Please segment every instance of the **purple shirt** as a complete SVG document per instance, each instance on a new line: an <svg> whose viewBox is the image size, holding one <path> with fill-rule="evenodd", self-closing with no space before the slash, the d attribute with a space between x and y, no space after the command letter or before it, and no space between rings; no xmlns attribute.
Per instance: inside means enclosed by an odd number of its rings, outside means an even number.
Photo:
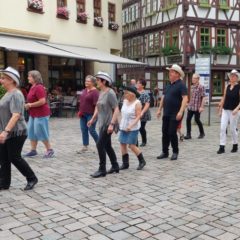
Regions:
<svg viewBox="0 0 240 240"><path fill-rule="evenodd" d="M93 114L95 109L96 104L98 100L99 95L99 91L97 89L93 89L89 91L85 88L82 93L80 97L80 104L79 111L84 114Z"/></svg>

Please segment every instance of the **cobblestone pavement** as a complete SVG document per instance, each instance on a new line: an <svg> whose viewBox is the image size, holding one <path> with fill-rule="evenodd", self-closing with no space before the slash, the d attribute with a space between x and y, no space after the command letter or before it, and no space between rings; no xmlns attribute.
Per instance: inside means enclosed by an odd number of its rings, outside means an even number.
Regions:
<svg viewBox="0 0 240 240"><path fill-rule="evenodd" d="M81 144L78 118L51 118L51 128L52 142L57 155L51 159L43 159L44 149L40 143L39 148L39 156L28 160L30 164L36 172L40 182L33 191L26 192L22 190L26 183L23 177L13 168L12 172L13 178L10 190L0 192L0 240L37 239L47 240L64 239L75 240L79 239L102 240L112 239L116 240L127 239L154 239L167 240L182 239L209 240L214 239L225 240L240 239L240 160L239 153L230 153L231 145L229 137L225 155L216 155L219 141L219 121L215 116L210 127L205 126L206 138L202 139L197 139L198 132L196 126L193 126L193 139L180 143L180 153L178 161L162 160L157 160L156 156L161 152L161 122L153 116L153 120L147 124L149 142L143 150L147 163L143 171L136 171L138 163L135 157L130 153L130 169L98 179L92 179L89 175L98 168L98 157L91 139L91 151L83 154L75 154ZM120 162L120 152L116 134L113 138L115 148ZM30 149L28 141L24 148L24 153Z"/></svg>

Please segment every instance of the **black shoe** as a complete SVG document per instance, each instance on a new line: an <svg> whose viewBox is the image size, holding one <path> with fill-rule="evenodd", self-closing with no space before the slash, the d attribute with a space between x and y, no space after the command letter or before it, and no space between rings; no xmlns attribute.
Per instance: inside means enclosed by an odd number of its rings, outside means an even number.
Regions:
<svg viewBox="0 0 240 240"><path fill-rule="evenodd" d="M157 159L161 159L168 158L168 154L166 153L161 153L158 157L157 155Z"/></svg>
<svg viewBox="0 0 240 240"><path fill-rule="evenodd" d="M139 146L142 147L146 146L146 143L143 143Z"/></svg>
<svg viewBox="0 0 240 240"><path fill-rule="evenodd" d="M177 160L178 156L178 154L177 153L173 153L170 159L171 160Z"/></svg>
<svg viewBox="0 0 240 240"><path fill-rule="evenodd" d="M94 178L105 177L106 176L106 172L100 171L99 170L94 173L90 175L90 176Z"/></svg>
<svg viewBox="0 0 240 240"><path fill-rule="evenodd" d="M189 139L192 139L191 135L187 135L183 138L187 140Z"/></svg>
<svg viewBox="0 0 240 240"><path fill-rule="evenodd" d="M112 166L109 171L106 173L110 174L115 173L113 172L119 173L119 167L113 168Z"/></svg>
<svg viewBox="0 0 240 240"><path fill-rule="evenodd" d="M233 146L231 152L232 153L234 153L238 151L238 144L233 144Z"/></svg>
<svg viewBox="0 0 240 240"><path fill-rule="evenodd" d="M205 137L205 136L204 132L202 135L201 133L198 137L198 139L201 139Z"/></svg>
<svg viewBox="0 0 240 240"><path fill-rule="evenodd" d="M0 190L8 190L9 188L9 186L0 186Z"/></svg>
<svg viewBox="0 0 240 240"><path fill-rule="evenodd" d="M220 154L225 153L225 146L221 145L220 144L219 151L218 149L217 154Z"/></svg>
<svg viewBox="0 0 240 240"><path fill-rule="evenodd" d="M38 179L35 177L34 179L30 180L28 180L26 187L25 186L24 190L32 190L37 183L38 183Z"/></svg>

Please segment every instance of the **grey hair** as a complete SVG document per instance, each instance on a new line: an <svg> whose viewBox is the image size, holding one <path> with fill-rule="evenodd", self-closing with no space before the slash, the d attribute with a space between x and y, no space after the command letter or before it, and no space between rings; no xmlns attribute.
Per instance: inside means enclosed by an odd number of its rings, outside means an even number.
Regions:
<svg viewBox="0 0 240 240"><path fill-rule="evenodd" d="M91 75L88 75L84 78L86 79L90 79L93 84L97 83L96 82L96 78L95 77Z"/></svg>
<svg viewBox="0 0 240 240"><path fill-rule="evenodd" d="M32 70L28 72L29 76L30 74L34 80L35 83L39 84L43 84L43 82L42 77L40 72L36 70Z"/></svg>
<svg viewBox="0 0 240 240"><path fill-rule="evenodd" d="M193 76L194 77L200 79L200 75L198 73L194 73Z"/></svg>

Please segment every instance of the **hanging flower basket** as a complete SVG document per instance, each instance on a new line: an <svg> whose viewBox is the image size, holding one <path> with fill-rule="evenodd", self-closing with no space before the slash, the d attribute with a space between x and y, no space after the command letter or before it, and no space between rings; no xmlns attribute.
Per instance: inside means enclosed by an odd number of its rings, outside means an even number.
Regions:
<svg viewBox="0 0 240 240"><path fill-rule="evenodd" d="M101 27L103 27L103 18L101 17L94 17L94 26Z"/></svg>
<svg viewBox="0 0 240 240"><path fill-rule="evenodd" d="M58 7L57 10L57 17L60 18L65 19L69 19L69 9L68 11L67 7Z"/></svg>
<svg viewBox="0 0 240 240"><path fill-rule="evenodd" d="M88 16L86 12L78 12L77 15L77 21L83 23L87 23Z"/></svg>
<svg viewBox="0 0 240 240"><path fill-rule="evenodd" d="M109 29L115 31L117 31L119 27L119 25L117 23L113 22L109 22Z"/></svg>
<svg viewBox="0 0 240 240"><path fill-rule="evenodd" d="M36 12L42 12L43 10L43 4L42 0L28 0L28 9Z"/></svg>

